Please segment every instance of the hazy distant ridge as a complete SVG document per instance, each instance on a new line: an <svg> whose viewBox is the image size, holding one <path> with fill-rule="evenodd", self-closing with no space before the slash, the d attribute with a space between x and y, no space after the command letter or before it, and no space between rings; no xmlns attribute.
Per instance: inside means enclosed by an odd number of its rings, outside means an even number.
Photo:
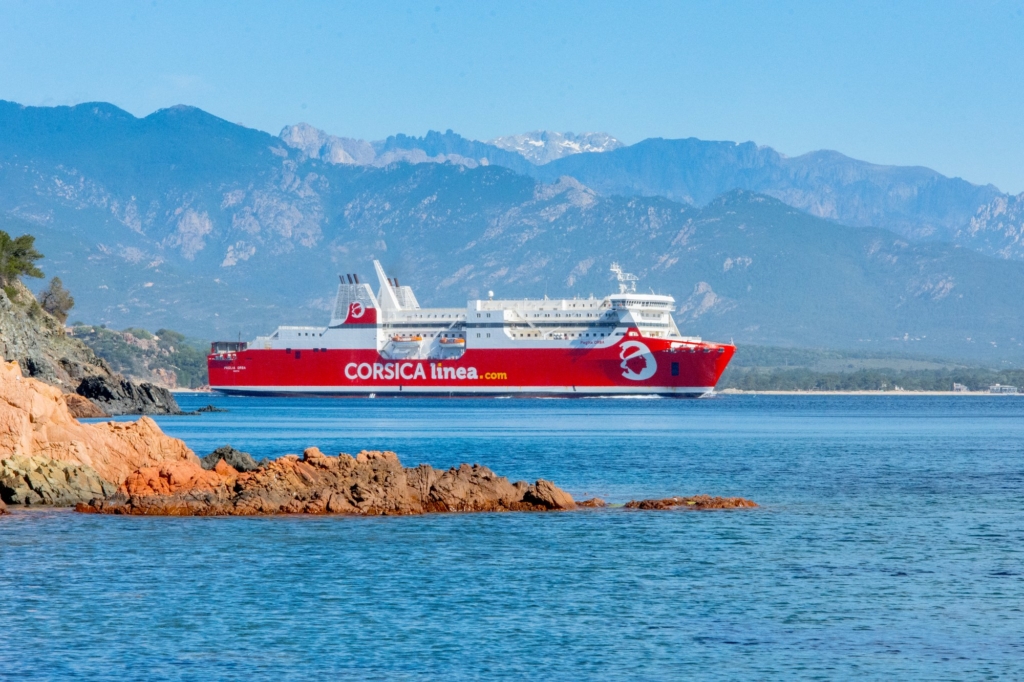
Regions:
<svg viewBox="0 0 1024 682"><path fill-rule="evenodd" d="M422 138L398 134L378 143L332 138L331 148L374 149L374 155L340 162L381 166L396 162L449 162L467 166L500 165L546 182L570 175L603 195L660 196L701 207L728 190L741 189L767 194L810 214L848 225L885 227L909 239L933 239L947 241L1001 258L1024 259L1024 219L1014 207L1021 202L989 185L981 186L922 167L884 166L854 159L834 151L818 151L789 158L768 147L747 143L705 141L693 138L679 140L649 139L627 147L606 133L577 134L542 131L497 138L487 143L468 140L450 130L442 134L432 131ZM286 128L281 137L291 145L305 149L292 141L294 127ZM328 153L315 158L331 159Z"/></svg>

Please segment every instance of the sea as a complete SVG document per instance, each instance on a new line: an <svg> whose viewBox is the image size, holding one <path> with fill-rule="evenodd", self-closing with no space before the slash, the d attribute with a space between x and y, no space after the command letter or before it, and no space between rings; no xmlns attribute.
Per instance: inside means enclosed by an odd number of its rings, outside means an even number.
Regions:
<svg viewBox="0 0 1024 682"><path fill-rule="evenodd" d="M380 679L928 679L1024 679L1024 397L724 395L702 400L636 399L303 399L181 395L184 410L212 403L227 412L157 418L162 428L202 455L225 443L269 459L316 445L326 453L394 449L406 465L478 462L513 480L550 479L579 499L598 496L614 506L574 512L425 515L416 517L132 518L81 515L65 510L17 511L0 519L0 679ZM734 511L636 511L617 507L630 499L699 494L748 497L760 508Z"/></svg>

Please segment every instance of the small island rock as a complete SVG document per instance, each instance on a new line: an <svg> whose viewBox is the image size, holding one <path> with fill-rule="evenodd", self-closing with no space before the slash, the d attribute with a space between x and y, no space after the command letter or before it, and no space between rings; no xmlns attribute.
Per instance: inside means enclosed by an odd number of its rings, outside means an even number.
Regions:
<svg viewBox="0 0 1024 682"><path fill-rule="evenodd" d="M572 497L546 480L512 483L483 466L466 464L443 471L424 465L405 469L394 452L365 450L354 457L344 453L329 457L316 448L308 448L301 458L291 454L262 464L254 471L240 472L220 457L212 472L190 461L168 462L133 472L113 496L78 505L78 511L93 513L184 516L300 514L407 515L435 512L536 511L575 509Z"/></svg>

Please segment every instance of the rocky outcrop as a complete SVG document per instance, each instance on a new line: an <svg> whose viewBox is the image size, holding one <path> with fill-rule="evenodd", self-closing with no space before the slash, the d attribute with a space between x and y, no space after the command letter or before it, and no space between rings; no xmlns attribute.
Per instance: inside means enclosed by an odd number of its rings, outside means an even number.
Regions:
<svg viewBox="0 0 1024 682"><path fill-rule="evenodd" d="M67 393L75 393L99 403L101 408L111 414L152 414L179 413L180 409L169 391L146 383L137 384L115 373L80 340L66 334L63 324L43 310L35 301L33 294L20 281L12 287L10 293L0 290L0 353L5 361L17 361L24 376L34 378L56 387Z"/></svg>
<svg viewBox="0 0 1024 682"><path fill-rule="evenodd" d="M16 362L0 363L0 460L12 457L38 457L89 466L105 480L119 484L133 471L167 461L191 462L198 466L198 458L179 440L166 436L152 419L145 417L133 422L80 423L72 415L60 390L35 379L25 378Z"/></svg>
<svg viewBox="0 0 1024 682"><path fill-rule="evenodd" d="M0 499L5 503L20 505L38 505L73 506L100 496L106 497L115 493L117 486L105 480L91 467L85 465L39 457L11 457L0 461Z"/></svg>
<svg viewBox="0 0 1024 682"><path fill-rule="evenodd" d="M565 510L576 508L572 497L548 481L512 483L483 466L466 464L444 471L425 465L405 469L394 452L362 451L355 457L345 454L330 457L311 447L302 456L290 455L263 463L253 472L239 472L220 458L212 472L192 462L168 462L131 473L114 496L78 505L79 512L149 515L236 515L305 514L403 515L437 512L480 512Z"/></svg>
<svg viewBox="0 0 1024 682"><path fill-rule="evenodd" d="M181 412L172 393L168 389L148 383L137 384L118 375L106 376L98 376L85 377L76 389L77 394L90 400L113 414L177 414Z"/></svg>
<svg viewBox="0 0 1024 682"><path fill-rule="evenodd" d="M725 498L721 497L712 497L708 495L698 495L690 497L675 497L659 499L649 499L637 501L631 501L625 504L625 507L630 509L653 510L687 509L696 510L751 508L759 506L752 501L744 498L738 497Z"/></svg>
<svg viewBox="0 0 1024 682"><path fill-rule="evenodd" d="M74 393L66 393L63 397L70 413L75 419L92 418L103 418L111 416L101 408L97 404L85 397Z"/></svg>
<svg viewBox="0 0 1024 682"><path fill-rule="evenodd" d="M215 450L211 453L200 460L202 468L209 470L214 470L217 464L222 460L229 466L240 472L247 472L256 470L258 466L257 462L253 459L249 453L237 450L228 444Z"/></svg>

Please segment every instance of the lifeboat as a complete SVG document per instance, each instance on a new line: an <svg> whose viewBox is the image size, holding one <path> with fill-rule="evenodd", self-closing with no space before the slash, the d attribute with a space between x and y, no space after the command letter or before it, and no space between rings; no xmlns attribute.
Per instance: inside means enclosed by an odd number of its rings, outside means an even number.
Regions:
<svg viewBox="0 0 1024 682"><path fill-rule="evenodd" d="M461 338L448 338L444 337L439 340L439 342L442 346L463 347L465 346L465 340Z"/></svg>
<svg viewBox="0 0 1024 682"><path fill-rule="evenodd" d="M422 342L423 337L419 335L408 335L396 334L391 337L392 342L399 344L409 344Z"/></svg>

